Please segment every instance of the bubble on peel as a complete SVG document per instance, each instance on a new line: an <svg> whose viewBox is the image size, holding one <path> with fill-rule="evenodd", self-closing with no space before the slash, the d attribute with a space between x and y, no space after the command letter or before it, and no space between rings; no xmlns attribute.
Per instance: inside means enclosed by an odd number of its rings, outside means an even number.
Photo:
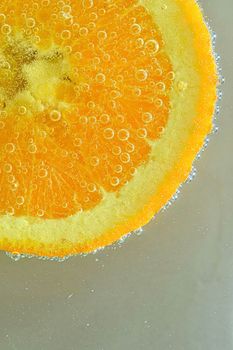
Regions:
<svg viewBox="0 0 233 350"><path fill-rule="evenodd" d="M5 146L5 149L7 153L13 153L14 152L16 148L15 144L11 143L7 143Z"/></svg>
<svg viewBox="0 0 233 350"><path fill-rule="evenodd" d="M104 138L108 140L113 139L114 135L115 134L113 129L111 128L107 128L103 130L105 131L104 132L103 135L104 133Z"/></svg>
<svg viewBox="0 0 233 350"><path fill-rule="evenodd" d="M117 177L112 177L110 181L111 185L114 187L118 186L120 182L120 179Z"/></svg>
<svg viewBox="0 0 233 350"><path fill-rule="evenodd" d="M60 120L61 119L61 115L60 111L56 110L52 110L50 113L50 119L55 122Z"/></svg>
<svg viewBox="0 0 233 350"><path fill-rule="evenodd" d="M146 81L148 77L148 73L147 70L143 69L140 69L136 71L135 76L136 79L141 82Z"/></svg>

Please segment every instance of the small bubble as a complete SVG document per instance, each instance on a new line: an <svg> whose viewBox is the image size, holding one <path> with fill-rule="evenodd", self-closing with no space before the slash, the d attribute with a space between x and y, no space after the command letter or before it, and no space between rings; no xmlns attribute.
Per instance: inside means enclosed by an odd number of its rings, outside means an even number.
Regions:
<svg viewBox="0 0 233 350"><path fill-rule="evenodd" d="M107 32L105 31L98 31L97 35L98 39L102 41L107 39Z"/></svg>
<svg viewBox="0 0 233 350"><path fill-rule="evenodd" d="M93 183L89 183L91 184L88 184L87 188L88 192L92 192L91 193L96 191L96 189L97 189L95 184Z"/></svg>
<svg viewBox="0 0 233 350"><path fill-rule="evenodd" d="M119 164L115 166L114 171L117 173L121 173L123 169L122 165Z"/></svg>
<svg viewBox="0 0 233 350"><path fill-rule="evenodd" d="M33 154L37 152L37 146L34 144L30 144L28 147L28 152L32 154Z"/></svg>
<svg viewBox="0 0 233 350"><path fill-rule="evenodd" d="M9 24L4 24L3 26L2 24L1 31L4 35L9 35L10 34L12 30L11 26L7 25Z"/></svg>
<svg viewBox="0 0 233 350"><path fill-rule="evenodd" d="M61 115L60 111L56 110L52 110L50 113L50 118L52 121L56 121L55 122L60 120L61 119Z"/></svg>
<svg viewBox="0 0 233 350"><path fill-rule="evenodd" d="M137 169L135 167L131 167L130 170L130 174L133 176L137 173Z"/></svg>
<svg viewBox="0 0 233 350"><path fill-rule="evenodd" d="M107 124L110 120L110 116L107 114L102 114L100 117L100 122L103 124Z"/></svg>
<svg viewBox="0 0 233 350"><path fill-rule="evenodd" d="M84 9L88 9L92 8L94 4L93 0L82 0L82 4Z"/></svg>
<svg viewBox="0 0 233 350"><path fill-rule="evenodd" d="M106 128L105 130L104 128L104 138L109 140L113 138L114 136L114 130L110 128Z"/></svg>
<svg viewBox="0 0 233 350"><path fill-rule="evenodd" d="M163 82L160 82L156 83L156 88L162 92L164 92L166 90L166 86Z"/></svg>
<svg viewBox="0 0 233 350"><path fill-rule="evenodd" d="M23 205L24 201L24 197L22 196L18 196L16 200L16 203L19 205Z"/></svg>
<svg viewBox="0 0 233 350"><path fill-rule="evenodd" d="M20 106L18 110L18 111L20 115L25 115L27 111L27 108L24 106Z"/></svg>
<svg viewBox="0 0 233 350"><path fill-rule="evenodd" d="M6 124L2 121L0 121L0 129L4 129L5 125Z"/></svg>
<svg viewBox="0 0 233 350"><path fill-rule="evenodd" d="M61 34L61 38L64 40L67 40L71 38L71 32L68 30L63 30Z"/></svg>
<svg viewBox="0 0 233 350"><path fill-rule="evenodd" d="M16 179L15 178L12 174L8 176L8 182L12 184L14 183Z"/></svg>
<svg viewBox="0 0 233 350"><path fill-rule="evenodd" d="M143 81L147 80L148 76L148 72L147 71L143 69L140 69L136 71L135 76L138 81Z"/></svg>
<svg viewBox="0 0 233 350"><path fill-rule="evenodd" d="M138 24L133 24L130 28L130 30L131 34L136 35L140 34L142 29L140 25Z"/></svg>
<svg viewBox="0 0 233 350"><path fill-rule="evenodd" d="M26 20L26 24L29 28L33 28L35 26L35 22L34 18L27 18Z"/></svg>
<svg viewBox="0 0 233 350"><path fill-rule="evenodd" d="M125 152L120 155L120 160L124 163L128 163L130 160L130 155L127 153Z"/></svg>
<svg viewBox="0 0 233 350"><path fill-rule="evenodd" d="M117 177L112 177L110 182L113 187L115 187L119 185L120 181L121 180Z"/></svg>
<svg viewBox="0 0 233 350"><path fill-rule="evenodd" d="M126 150L128 153L132 153L135 149L135 145L129 142L128 142L126 146Z"/></svg>
<svg viewBox="0 0 233 350"><path fill-rule="evenodd" d="M48 172L47 169L43 168L41 168L38 173L39 178L44 178L48 176Z"/></svg>
<svg viewBox="0 0 233 350"><path fill-rule="evenodd" d="M152 113L148 112L144 112L146 113L143 113L142 117L142 121L145 123L149 123L153 121L153 117Z"/></svg>
<svg viewBox="0 0 233 350"><path fill-rule="evenodd" d="M12 169L12 165L10 163L6 163L3 168L3 170L7 173L11 173Z"/></svg>
<svg viewBox="0 0 233 350"><path fill-rule="evenodd" d="M117 146L114 145L112 149L112 153L115 155L120 155L121 153L121 147Z"/></svg>
<svg viewBox="0 0 233 350"><path fill-rule="evenodd" d="M146 40L145 47L148 51L153 51L153 53L157 53L159 50L159 43L155 40L148 40L147 42Z"/></svg>
<svg viewBox="0 0 233 350"><path fill-rule="evenodd" d="M97 83L101 84L105 82L106 78L104 74L103 73L99 73L96 75L96 79Z"/></svg>
<svg viewBox="0 0 233 350"><path fill-rule="evenodd" d="M80 37L81 36L87 36L89 32L88 29L89 28L83 27L82 26L79 30Z"/></svg>
<svg viewBox="0 0 233 350"><path fill-rule="evenodd" d="M122 129L118 131L118 136L119 140L124 141L128 140L128 139L130 135L129 131L126 129Z"/></svg>
<svg viewBox="0 0 233 350"><path fill-rule="evenodd" d="M10 216L14 215L15 211L13 207L8 207L6 211L7 216L8 215L12 215Z"/></svg>
<svg viewBox="0 0 233 350"><path fill-rule="evenodd" d="M137 131L137 136L140 138L146 138L147 136L147 130L144 128L139 128Z"/></svg>
<svg viewBox="0 0 233 350"><path fill-rule="evenodd" d="M37 216L42 217L44 216L45 212L44 210L40 209L38 209L37 214Z"/></svg>
<svg viewBox="0 0 233 350"><path fill-rule="evenodd" d="M5 149L7 153L13 153L15 150L16 149L15 144L11 143L7 143L5 146Z"/></svg>
<svg viewBox="0 0 233 350"><path fill-rule="evenodd" d="M92 158L91 156L90 162L91 166L98 166L99 164L99 158L97 156L93 156Z"/></svg>
<svg viewBox="0 0 233 350"><path fill-rule="evenodd" d="M142 48L144 46L144 42L143 38L138 38L136 41L136 45L138 48Z"/></svg>

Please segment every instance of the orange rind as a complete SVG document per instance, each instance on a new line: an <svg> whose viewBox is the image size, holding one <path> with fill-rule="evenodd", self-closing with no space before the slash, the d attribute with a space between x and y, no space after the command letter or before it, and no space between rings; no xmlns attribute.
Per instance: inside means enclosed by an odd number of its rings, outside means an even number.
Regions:
<svg viewBox="0 0 233 350"><path fill-rule="evenodd" d="M32 1L2 0L0 6L0 240L0 249L13 253L22 253L51 257L62 257L73 254L90 252L114 242L123 236L146 224L163 207L189 175L195 158L213 127L213 117L217 96L218 75L211 43L211 36L199 7L195 0L106 0L58 1L52 0Z"/></svg>

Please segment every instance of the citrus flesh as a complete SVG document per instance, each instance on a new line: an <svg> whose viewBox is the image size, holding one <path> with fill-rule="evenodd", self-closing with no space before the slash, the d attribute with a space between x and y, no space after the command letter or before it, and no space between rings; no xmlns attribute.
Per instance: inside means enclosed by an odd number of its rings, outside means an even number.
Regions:
<svg viewBox="0 0 233 350"><path fill-rule="evenodd" d="M149 221L166 203L180 184L187 178L194 160L212 126L212 119L216 98L217 74L211 46L211 39L199 8L194 0L145 0L141 1L105 0L62 1L46 0L35 2L27 1L12 1L10 5L4 0L0 6L0 248L8 251L48 256L62 256L82 252L88 252L111 243Z"/></svg>

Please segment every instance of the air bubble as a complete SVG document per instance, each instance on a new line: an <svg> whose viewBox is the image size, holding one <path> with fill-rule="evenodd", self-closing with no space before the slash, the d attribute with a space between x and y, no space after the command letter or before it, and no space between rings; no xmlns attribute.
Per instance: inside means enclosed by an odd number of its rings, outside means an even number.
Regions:
<svg viewBox="0 0 233 350"><path fill-rule="evenodd" d="M110 182L113 187L115 187L119 185L120 181L121 180L117 177L112 177Z"/></svg>
<svg viewBox="0 0 233 350"><path fill-rule="evenodd" d="M135 76L138 81L146 81L148 77L148 73L147 71L143 69L140 69L136 71Z"/></svg>
<svg viewBox="0 0 233 350"><path fill-rule="evenodd" d="M42 217L44 216L45 212L44 210L40 209L38 209L37 214L37 216Z"/></svg>
<svg viewBox="0 0 233 350"><path fill-rule="evenodd" d="M32 154L33 154L37 152L37 146L34 144L30 144L28 147L28 152Z"/></svg>
<svg viewBox="0 0 233 350"><path fill-rule="evenodd" d="M106 128L105 130L104 128L104 138L108 140L112 139L114 136L114 130L110 128Z"/></svg>
<svg viewBox="0 0 233 350"><path fill-rule="evenodd" d="M38 173L39 178L44 178L48 176L48 172L47 169L43 168L41 168Z"/></svg>
<svg viewBox="0 0 233 350"><path fill-rule="evenodd" d="M107 124L110 120L110 116L107 114L102 114L100 117L100 122L103 124Z"/></svg>
<svg viewBox="0 0 233 350"><path fill-rule="evenodd" d="M142 117L142 121L145 123L149 123L153 121L153 117L152 113L148 112L144 112L146 113L143 113Z"/></svg>
<svg viewBox="0 0 233 350"><path fill-rule="evenodd" d="M71 32L68 30L63 30L61 34L61 38L64 40L67 40L71 38Z"/></svg>
<svg viewBox="0 0 233 350"><path fill-rule="evenodd" d="M3 168L3 170L7 173L11 173L12 169L12 165L10 163L6 163Z"/></svg>
<svg viewBox="0 0 233 350"><path fill-rule="evenodd" d="M82 0L82 4L85 9L89 9L93 7L94 3L93 0Z"/></svg>
<svg viewBox="0 0 233 350"><path fill-rule="evenodd" d="M95 192L97 188L95 184L93 183L89 183L91 184L88 184L87 188L88 192L93 193L91 192Z"/></svg>
<svg viewBox="0 0 233 350"><path fill-rule="evenodd" d="M32 28L34 27L36 23L35 22L34 18L28 18L27 17L26 22L27 27Z"/></svg>
<svg viewBox="0 0 233 350"><path fill-rule="evenodd" d="M81 36L87 36L89 32L87 28L85 27L81 27L79 30L80 37Z"/></svg>
<svg viewBox="0 0 233 350"><path fill-rule="evenodd" d="M61 115L60 111L56 110L52 110L50 113L50 118L52 121L56 121L55 122L60 120L61 119Z"/></svg>
<svg viewBox="0 0 233 350"><path fill-rule="evenodd" d="M146 40L145 47L148 51L153 51L151 52L156 53L158 52L160 47L159 48L159 43L155 40L148 40L147 42Z"/></svg>
<svg viewBox="0 0 233 350"><path fill-rule="evenodd" d="M136 35L140 34L142 30L141 26L138 24L133 24L130 28L130 30L131 34Z"/></svg>
<svg viewBox="0 0 233 350"><path fill-rule="evenodd" d="M23 205L24 203L24 197L22 196L18 196L16 200L16 203L19 205Z"/></svg>
<svg viewBox="0 0 233 350"><path fill-rule="evenodd" d="M130 160L130 155L127 153L125 152L120 155L120 160L124 163L128 163Z"/></svg>
<svg viewBox="0 0 233 350"><path fill-rule="evenodd" d="M114 170L116 173L120 173L124 170L123 169L122 165L119 164L115 166Z"/></svg>
<svg viewBox="0 0 233 350"><path fill-rule="evenodd" d="M99 165L99 158L97 156L93 156L92 158L91 156L90 162L91 166L95 166L94 167Z"/></svg>
<svg viewBox="0 0 233 350"><path fill-rule="evenodd" d="M97 83L101 84L105 82L106 78L104 74L103 73L99 73L96 75L96 79Z"/></svg>
<svg viewBox="0 0 233 350"><path fill-rule="evenodd" d="M147 136L147 130L144 128L139 128L137 131L137 136L140 138L146 138Z"/></svg>
<svg viewBox="0 0 233 350"><path fill-rule="evenodd" d="M3 26L2 24L1 31L4 35L9 35L10 34L12 30L11 26L7 25L9 24L4 24Z"/></svg>
<svg viewBox="0 0 233 350"><path fill-rule="evenodd" d="M7 153L13 153L14 152L16 148L15 144L11 143L7 143L5 146L5 149Z"/></svg>
<svg viewBox="0 0 233 350"><path fill-rule="evenodd" d="M121 154L121 147L117 146L114 145L112 149L112 153L117 156Z"/></svg>
<svg viewBox="0 0 233 350"><path fill-rule="evenodd" d="M27 108L24 106L20 106L18 110L18 111L20 115L25 115L27 111Z"/></svg>
<svg viewBox="0 0 233 350"><path fill-rule="evenodd" d="M126 129L122 129L118 131L118 136L119 140L124 141L128 140L128 139L130 135L129 131Z"/></svg>
<svg viewBox="0 0 233 350"><path fill-rule="evenodd" d="M98 31L97 35L98 39L102 41L107 39L107 32L105 31Z"/></svg>

